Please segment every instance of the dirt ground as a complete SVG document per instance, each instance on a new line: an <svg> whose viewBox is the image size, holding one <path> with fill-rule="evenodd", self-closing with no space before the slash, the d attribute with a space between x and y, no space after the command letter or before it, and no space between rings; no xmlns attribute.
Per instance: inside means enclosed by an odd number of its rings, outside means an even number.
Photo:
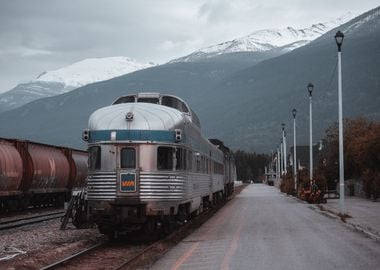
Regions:
<svg viewBox="0 0 380 270"><path fill-rule="evenodd" d="M9 230L0 231L0 269L4 270L23 269L38 269L59 259L67 256L93 244L105 239L96 229L83 229L79 230L74 227L69 225L65 231L60 231L60 220L53 220L22 227Z"/></svg>

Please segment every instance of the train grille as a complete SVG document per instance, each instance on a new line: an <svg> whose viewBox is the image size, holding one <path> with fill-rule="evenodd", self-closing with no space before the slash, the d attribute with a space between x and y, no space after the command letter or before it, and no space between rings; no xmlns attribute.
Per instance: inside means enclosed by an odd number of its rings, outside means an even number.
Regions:
<svg viewBox="0 0 380 270"><path fill-rule="evenodd" d="M149 201L160 200L165 201L180 200L184 199L186 191L185 189L186 183L186 176L177 174L171 174L167 173L157 174L150 173L140 172L140 183L139 187L140 193L140 199L143 201Z"/></svg>
<svg viewBox="0 0 380 270"><path fill-rule="evenodd" d="M100 172L96 173L88 174L87 193L87 198L90 200L112 200L116 198L117 186L117 180L116 173L112 172Z"/></svg>

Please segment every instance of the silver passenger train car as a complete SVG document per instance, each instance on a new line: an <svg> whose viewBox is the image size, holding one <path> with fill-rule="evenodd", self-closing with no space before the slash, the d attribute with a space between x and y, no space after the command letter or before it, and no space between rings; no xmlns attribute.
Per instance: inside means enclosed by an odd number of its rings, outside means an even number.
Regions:
<svg viewBox="0 0 380 270"><path fill-rule="evenodd" d="M155 93L139 93L118 98L113 104L95 111L90 117L88 127L83 133L83 139L88 142L89 162L89 171L87 191L88 217L97 224L101 233L112 235L116 232L142 230L149 232L168 227L173 223L185 222L190 216L200 213L205 207L209 207L225 199L232 194L236 171L234 161L229 150L221 141L214 139L209 141L202 136L198 117L184 101L177 97Z"/></svg>

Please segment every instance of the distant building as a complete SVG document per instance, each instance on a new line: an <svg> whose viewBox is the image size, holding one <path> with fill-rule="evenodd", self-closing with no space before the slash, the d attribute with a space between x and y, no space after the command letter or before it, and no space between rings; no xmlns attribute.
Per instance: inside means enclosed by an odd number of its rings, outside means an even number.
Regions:
<svg viewBox="0 0 380 270"><path fill-rule="evenodd" d="M296 147L296 154L298 166L298 170L307 169L309 169L310 164L309 149L309 145L306 146L302 145ZM315 168L320 157L320 155L322 148L320 142L319 144L313 145L313 167ZM294 158L293 155L294 151L294 149L293 145L290 149L288 166L293 168L293 162Z"/></svg>

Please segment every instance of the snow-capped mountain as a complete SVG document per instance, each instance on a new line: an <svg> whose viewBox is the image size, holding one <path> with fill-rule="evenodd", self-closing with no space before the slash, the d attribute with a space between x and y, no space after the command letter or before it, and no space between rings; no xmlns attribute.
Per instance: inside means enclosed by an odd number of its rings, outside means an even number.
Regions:
<svg viewBox="0 0 380 270"><path fill-rule="evenodd" d="M256 31L249 35L215 45L203 48L188 55L171 61L169 62L189 62L212 57L224 54L242 52L263 52L275 49L281 49L285 52L290 51L305 45L332 29L347 22L356 16L356 15L350 12L339 18L338 19L323 23L314 24L310 27L302 29L296 29L292 27L288 27L283 29L269 29Z"/></svg>
<svg viewBox="0 0 380 270"><path fill-rule="evenodd" d="M92 58L83 60L62 68L52 71L44 72L35 79L27 83L20 84L11 90L0 95L0 112L16 108L37 99L53 96L65 93L85 85L96 82L106 80L133 72L139 70L154 66L154 63L140 63L128 57L108 57L106 58Z"/></svg>
<svg viewBox="0 0 380 270"><path fill-rule="evenodd" d="M140 63L133 59L126 57L110 57L106 58L92 58L81 61L60 69L48 72L45 72L38 76L34 82L57 82L62 83L67 87L72 87L77 88L92 83L109 79L143 69L153 66L155 64L149 63Z"/></svg>

